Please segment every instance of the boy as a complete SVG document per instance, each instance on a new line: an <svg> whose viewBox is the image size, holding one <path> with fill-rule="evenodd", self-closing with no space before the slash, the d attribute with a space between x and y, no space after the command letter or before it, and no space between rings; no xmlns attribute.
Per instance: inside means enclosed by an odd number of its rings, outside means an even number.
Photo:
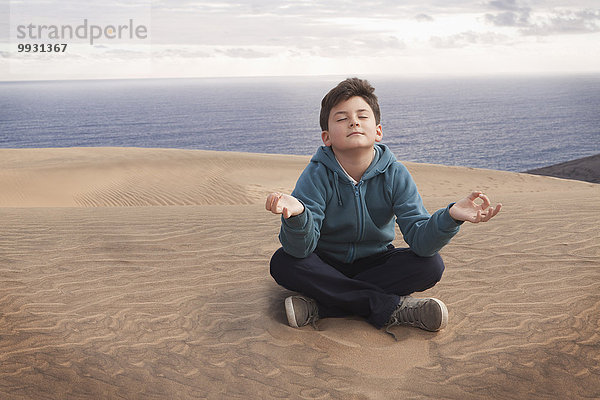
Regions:
<svg viewBox="0 0 600 400"><path fill-rule="evenodd" d="M266 201L266 209L275 214L283 214L279 238L282 246L273 256L270 264L271 274L278 284L302 295L290 296L284 301L289 324L294 328L314 323L320 318L356 315L363 317L378 329L387 326L386 332L391 326L408 325L431 331L437 331L446 327L448 315L446 306L442 301L432 298L417 299L408 295L433 287L441 278L445 266L438 252L457 233L464 220L474 223L487 222L500 211L501 205L490 207L490 201L483 193L477 192L430 215L424 207L415 184L406 168L397 161L387 146L380 144L382 137L379 106L372 86L365 80L351 77L338 84L322 100L320 118L323 146L319 148L299 178L292 194L270 193ZM394 217L410 249L394 248ZM483 204L474 203L479 198Z"/></svg>

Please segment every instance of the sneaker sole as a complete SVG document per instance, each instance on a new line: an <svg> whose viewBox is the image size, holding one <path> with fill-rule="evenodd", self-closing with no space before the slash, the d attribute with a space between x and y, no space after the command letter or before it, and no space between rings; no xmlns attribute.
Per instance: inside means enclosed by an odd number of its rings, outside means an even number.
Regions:
<svg viewBox="0 0 600 400"><path fill-rule="evenodd" d="M285 306L288 323L291 327L298 328L299 328L296 318L293 305L292 297L287 297L285 300Z"/></svg>

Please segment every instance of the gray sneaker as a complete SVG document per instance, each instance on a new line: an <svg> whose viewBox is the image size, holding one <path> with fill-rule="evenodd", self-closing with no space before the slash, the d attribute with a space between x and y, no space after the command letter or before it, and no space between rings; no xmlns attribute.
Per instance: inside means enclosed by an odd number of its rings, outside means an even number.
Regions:
<svg viewBox="0 0 600 400"><path fill-rule="evenodd" d="M315 324L318 319L318 308L316 303L313 299L303 296L290 296L285 299L285 307L289 325L296 328L311 324L316 330L316 326Z"/></svg>
<svg viewBox="0 0 600 400"><path fill-rule="evenodd" d="M390 327L402 325L413 326L429 331L438 331L442 329L447 325L448 317L448 313L446 305L440 300L433 298L414 298L410 296L404 296L400 298L400 303L392 314L386 328L386 332L395 337L395 335L389 331Z"/></svg>

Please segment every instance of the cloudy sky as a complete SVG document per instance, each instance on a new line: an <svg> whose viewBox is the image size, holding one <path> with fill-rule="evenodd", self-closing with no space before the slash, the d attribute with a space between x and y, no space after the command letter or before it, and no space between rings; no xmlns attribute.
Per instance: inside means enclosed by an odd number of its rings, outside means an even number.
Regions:
<svg viewBox="0 0 600 400"><path fill-rule="evenodd" d="M10 0L0 4L0 80L45 79L176 77L385 74L398 75L463 75L533 73L600 73L600 0L545 1L531 0L420 0L407 1L385 0L335 0L325 1L303 0L269 0L241 1L229 0L151 1L145 0L89 2L69 0ZM34 25L33 36L39 26L81 26L84 20L103 29L129 24L147 27L147 37L98 38L91 45L87 39L48 37L49 27L42 37L18 37L18 27ZM68 43L68 50L61 54L18 53L18 45L28 43Z"/></svg>

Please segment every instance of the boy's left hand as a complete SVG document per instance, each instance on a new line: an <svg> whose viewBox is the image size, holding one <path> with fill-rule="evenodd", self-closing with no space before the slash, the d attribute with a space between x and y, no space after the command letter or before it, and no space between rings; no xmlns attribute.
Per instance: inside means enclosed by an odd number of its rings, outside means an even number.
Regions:
<svg viewBox="0 0 600 400"><path fill-rule="evenodd" d="M450 209L450 216L457 221L468 221L472 223L486 222L499 213L502 206L500 203L495 208L490 206L490 200L486 195L479 191L475 191L468 196L455 203ZM483 200L482 204L474 203L477 198Z"/></svg>

